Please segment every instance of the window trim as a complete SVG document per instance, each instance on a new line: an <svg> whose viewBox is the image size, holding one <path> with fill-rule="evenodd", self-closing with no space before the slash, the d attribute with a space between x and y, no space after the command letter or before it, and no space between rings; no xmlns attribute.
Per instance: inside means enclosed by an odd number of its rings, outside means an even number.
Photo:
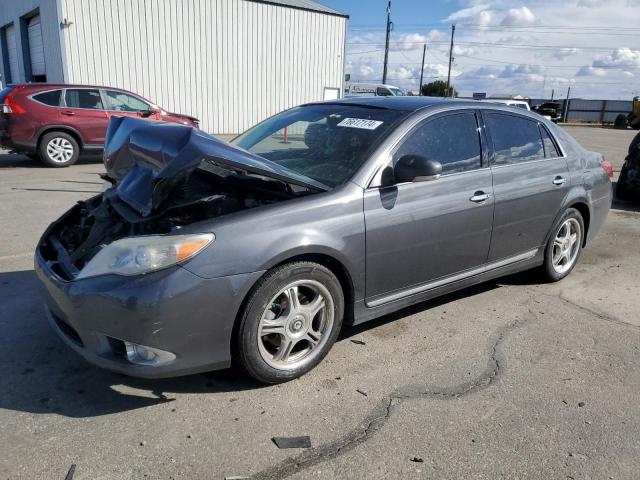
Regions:
<svg viewBox="0 0 640 480"><path fill-rule="evenodd" d="M64 90L66 89L60 88L52 88L54 89L49 89L36 92L32 94L28 95L27 99L28 98L35 103L37 103L40 105L51 108L61 108L63 102L64 96ZM60 91L60 99L58 105L55 106L46 104L34 98L36 96L45 93L49 93L54 91Z"/></svg>
<svg viewBox="0 0 640 480"><path fill-rule="evenodd" d="M108 107L112 107L109 97L107 92L115 92L130 96L135 98L147 105L149 107L153 107L152 103L130 92L125 91L112 88L105 88L101 89L101 93L105 102L104 102ZM106 108L105 111L121 113L141 113L138 111L129 111L115 110L111 108ZM148 109L151 110L151 108Z"/></svg>
<svg viewBox="0 0 640 480"><path fill-rule="evenodd" d="M389 154L391 164L393 164L393 158L397 151L401 148L405 141L419 129L428 124L441 118L454 116L455 115L473 115L476 121L476 135L478 135L478 146L480 150L480 166L471 170L466 170L459 172L442 173L441 178L473 172L487 168L485 164L485 159L483 153L483 146L481 130L477 110L454 110L452 111L437 113L421 120L410 128L402 137L399 142L394 145ZM415 183L413 182L402 182L405 183ZM402 185L398 183L397 185Z"/></svg>
<svg viewBox="0 0 640 480"><path fill-rule="evenodd" d="M104 108L105 103L105 99L103 94L102 89L94 87L72 87L68 88L64 88L60 107L65 108L79 110L106 112ZM70 90L96 90L99 92L101 100L103 104L103 109L88 108L68 106L66 102L66 93Z"/></svg>
<svg viewBox="0 0 640 480"><path fill-rule="evenodd" d="M494 162L495 148L490 128L487 128L483 117L483 126L488 139L489 153L489 166L493 169L515 167L515 166L541 162L546 161L555 160L559 158L566 158L566 154L551 132L547 129L549 135L561 154L559 157L547 158L546 156L540 159L531 160L515 163L500 165L495 165ZM538 134L539 132L541 142L543 142L539 127L544 125L536 119L528 116L518 114L514 112L508 112L500 110L487 109L483 109L483 113L490 114L497 114L515 117L529 121L538 125ZM543 153L544 151L544 143L543 145Z"/></svg>
<svg viewBox="0 0 640 480"><path fill-rule="evenodd" d="M559 155L552 157L546 157L546 148L544 145L544 137L543 140L543 146L545 153L545 158L548 159L563 158L564 156L563 152L560 147L557 141L546 126L538 121L539 130L540 129L545 131L554 145L557 153L559 153Z"/></svg>

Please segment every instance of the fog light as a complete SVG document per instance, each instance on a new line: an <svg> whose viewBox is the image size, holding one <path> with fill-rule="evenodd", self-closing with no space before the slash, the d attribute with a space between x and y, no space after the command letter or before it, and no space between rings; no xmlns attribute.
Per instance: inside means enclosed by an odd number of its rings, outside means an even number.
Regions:
<svg viewBox="0 0 640 480"><path fill-rule="evenodd" d="M173 361L176 357L173 353L125 341L126 351L128 361L135 364L144 365L159 366Z"/></svg>

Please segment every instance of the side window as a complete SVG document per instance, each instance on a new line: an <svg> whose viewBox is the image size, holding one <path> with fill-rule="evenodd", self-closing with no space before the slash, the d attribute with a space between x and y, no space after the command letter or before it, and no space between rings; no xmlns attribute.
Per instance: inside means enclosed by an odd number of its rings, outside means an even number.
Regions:
<svg viewBox="0 0 640 480"><path fill-rule="evenodd" d="M418 126L401 145L394 155L394 161L407 154L420 155L427 158L442 163L443 174L457 173L481 168L481 151L479 133L475 113L471 112L462 113L447 115L430 120Z"/></svg>
<svg viewBox="0 0 640 480"><path fill-rule="evenodd" d="M519 116L495 113L489 113L485 115L495 151L493 161L494 165L510 165L545 158L542 140L537 122Z"/></svg>
<svg viewBox="0 0 640 480"><path fill-rule="evenodd" d="M149 110L149 105L136 97L122 92L107 90L106 94L108 101L110 110L132 112L144 112Z"/></svg>
<svg viewBox="0 0 640 480"><path fill-rule="evenodd" d="M382 87L378 87L376 91L376 95L379 96L393 96L393 95L389 89Z"/></svg>
<svg viewBox="0 0 640 480"><path fill-rule="evenodd" d="M61 90L52 90L54 91L49 91L34 95L32 98L37 101L43 104L50 106L59 106L60 102Z"/></svg>
<svg viewBox="0 0 640 480"><path fill-rule="evenodd" d="M89 89L68 89L65 93L65 102L67 107L71 108L94 109L102 110L104 108L99 90Z"/></svg>
<svg viewBox="0 0 640 480"><path fill-rule="evenodd" d="M543 142L545 154L545 158L556 158L561 156L555 144L546 128L542 125L539 125L540 130Z"/></svg>

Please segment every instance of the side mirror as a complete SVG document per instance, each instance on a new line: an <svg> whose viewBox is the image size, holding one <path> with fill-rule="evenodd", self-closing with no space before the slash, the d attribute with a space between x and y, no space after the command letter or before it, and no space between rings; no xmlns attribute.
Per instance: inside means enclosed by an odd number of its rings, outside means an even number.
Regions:
<svg viewBox="0 0 640 480"><path fill-rule="evenodd" d="M438 162L426 158L418 155L403 155L396 163L394 169L394 176L397 183L408 182L418 182L438 179L442 172L442 165Z"/></svg>
<svg viewBox="0 0 640 480"><path fill-rule="evenodd" d="M144 117L145 118L158 113L160 112L160 109L159 109L155 107L150 107L148 110L141 112L142 117Z"/></svg>

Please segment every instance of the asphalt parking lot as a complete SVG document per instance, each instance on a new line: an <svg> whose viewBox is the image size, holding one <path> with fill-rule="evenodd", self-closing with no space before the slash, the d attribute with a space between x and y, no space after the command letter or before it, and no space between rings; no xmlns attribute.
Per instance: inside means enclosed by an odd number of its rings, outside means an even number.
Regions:
<svg viewBox="0 0 640 480"><path fill-rule="evenodd" d="M539 285L531 275L511 276L419 305L365 325L345 330L326 360L308 376L281 386L263 387L229 371L156 381L134 379L93 368L63 344L46 323L32 265L32 251L43 229L76 201L101 191L101 163L91 158L67 169L45 169L25 157L0 153L0 328L0 477L10 479L63 479L74 463L76 479L183 478L372 478L637 478L640 470L640 246L640 206L616 201L601 235L587 247L572 275L560 283ZM603 152L618 173L633 132L585 127L565 127L588 148ZM271 437L310 435L313 448L305 450L278 450Z"/></svg>

